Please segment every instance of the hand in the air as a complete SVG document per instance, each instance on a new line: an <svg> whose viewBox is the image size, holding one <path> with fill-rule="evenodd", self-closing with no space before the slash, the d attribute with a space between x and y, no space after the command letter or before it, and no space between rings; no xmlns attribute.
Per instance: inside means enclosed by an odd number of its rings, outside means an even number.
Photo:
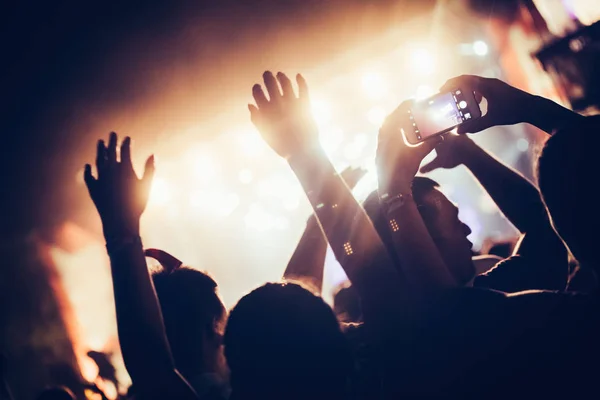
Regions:
<svg viewBox="0 0 600 400"><path fill-rule="evenodd" d="M442 138L438 137L427 140L416 146L412 146L407 143L400 129L401 123L398 119L405 115L405 106L401 105L391 114L386 119L379 133L376 157L376 162L378 170L379 188L378 188L380 195L385 194L393 195L407 192L411 190L412 182L423 159L433 150L435 146L441 142Z"/></svg>
<svg viewBox="0 0 600 400"><path fill-rule="evenodd" d="M444 92L457 89L474 91L478 101L481 101L482 96L488 101L487 113L481 117L469 121L459 126L457 130L458 134L469 133L475 133L497 125L510 125L525 122L528 107L534 97L530 94L509 85L501 80L470 75L464 75L450 79L441 87L440 92Z"/></svg>
<svg viewBox="0 0 600 400"><path fill-rule="evenodd" d="M123 140L120 150L120 160L118 160L117 139L116 133L111 133L107 147L103 140L98 141L96 161L97 177L93 177L90 164L85 165L84 179L90 195L100 215L103 224L105 236L125 234L136 234L139 230L139 221L148 201L154 169L154 156L150 156L146 161L143 178L139 179L134 171L131 158L131 140L128 136Z"/></svg>
<svg viewBox="0 0 600 400"><path fill-rule="evenodd" d="M269 70L263 74L264 84L267 90L269 98L267 98L260 84L254 85L252 89L256 105L248 105L252 121L270 147L282 157L288 159L298 155L308 155L319 147L317 127L310 110L308 87L303 77L299 74L295 77L298 85L298 96L296 96L291 82L285 74L279 72L276 78Z"/></svg>
<svg viewBox="0 0 600 400"><path fill-rule="evenodd" d="M356 168L348 167L342 171L340 175L350 190L354 189L360 180L366 175L367 171L362 168Z"/></svg>
<svg viewBox="0 0 600 400"><path fill-rule="evenodd" d="M436 157L430 162L421 167L420 172L423 173L427 173L440 168L445 169L452 169L462 164L468 156L468 149L475 145L473 141L465 135L459 135L450 133L445 135L443 141L438 144L435 148L436 152Z"/></svg>

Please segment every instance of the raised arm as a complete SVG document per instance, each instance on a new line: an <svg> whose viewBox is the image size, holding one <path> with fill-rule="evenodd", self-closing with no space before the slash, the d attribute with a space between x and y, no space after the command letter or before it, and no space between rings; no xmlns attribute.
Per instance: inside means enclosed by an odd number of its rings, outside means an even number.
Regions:
<svg viewBox="0 0 600 400"><path fill-rule="evenodd" d="M319 145L317 129L309 110L308 90L304 77L297 75L299 95L295 95L291 81L282 73L277 74L277 79L269 72L264 72L264 82L269 95L268 100L259 84L253 86L253 95L257 106L249 105L252 120L265 140L275 152L287 160L302 186L312 206L318 221L335 255L363 301L365 321L370 320L374 323L384 323L387 317L385 309L404 293L403 284L370 220L349 189L340 177Z"/></svg>
<svg viewBox="0 0 600 400"><path fill-rule="evenodd" d="M160 309L146 263L139 230L141 216L147 204L154 169L153 156L147 159L143 179L138 179L133 169L131 158L131 141L128 137L122 142L119 162L117 158L117 134L111 133L108 146L101 139L98 143L96 163L97 177L93 177L89 163L85 168L84 179L102 221L107 250L110 258L116 309L119 339L126 367L141 398L170 398L195 399L196 395L175 368L166 336Z"/></svg>
<svg viewBox="0 0 600 400"><path fill-rule="evenodd" d="M400 264L400 268L412 286L422 293L458 286L438 250L420 214L412 194L412 183L421 162L439 141L436 139L427 141L414 148L406 143L401 132L401 117L407 114L402 104L396 111L389 116L380 131L377 153L377 159L379 186L378 191L383 210Z"/></svg>
<svg viewBox="0 0 600 400"><path fill-rule="evenodd" d="M302 236L288 264L283 277L288 280L298 280L309 285L321 294L323 282L324 265L327 249L327 241L315 216L311 215L308 220ZM365 175L366 171L360 168L353 168L349 167L340 173L340 174L350 190L354 188L360 179Z"/></svg>

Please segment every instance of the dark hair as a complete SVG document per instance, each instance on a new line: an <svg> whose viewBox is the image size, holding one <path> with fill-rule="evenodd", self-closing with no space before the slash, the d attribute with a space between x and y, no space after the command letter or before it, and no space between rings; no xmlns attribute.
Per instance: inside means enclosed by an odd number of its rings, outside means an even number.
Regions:
<svg viewBox="0 0 600 400"><path fill-rule="evenodd" d="M345 394L347 381L352 369L352 360L349 346L331 309L323 300L298 284L290 283L268 283L254 290L242 298L230 313L224 338L225 354L230 369L232 390L235 398L342 398Z"/></svg>
<svg viewBox="0 0 600 400"><path fill-rule="evenodd" d="M363 203L363 207L371 220L375 228L394 262L399 266L399 260L395 250L391 234L389 231L387 219L384 216L383 210L381 206L377 190L374 190ZM414 178L412 185L412 194L415 201L418 205L423 203L424 197L432 190L440 186L437 182L429 178L419 176ZM427 212L425 207L420 207L419 210L422 215Z"/></svg>
<svg viewBox="0 0 600 400"><path fill-rule="evenodd" d="M600 212L598 212L598 201L595 195L594 182L598 180L599 167L597 158L600 144L600 116L583 118L577 123L565 129L561 129L548 139L543 148L538 160L537 171L539 188L556 230L566 243L573 254L584 265L594 260L597 248L595 232L600 222Z"/></svg>
<svg viewBox="0 0 600 400"><path fill-rule="evenodd" d="M152 275L153 282L162 311L166 332L177 368L184 374L188 371L197 369L197 365L203 358L202 349L202 339L205 334L208 338L218 333L215 331L216 323L225 317L225 309L217 293L217 284L208 274L188 267L180 267L171 271L163 270Z"/></svg>

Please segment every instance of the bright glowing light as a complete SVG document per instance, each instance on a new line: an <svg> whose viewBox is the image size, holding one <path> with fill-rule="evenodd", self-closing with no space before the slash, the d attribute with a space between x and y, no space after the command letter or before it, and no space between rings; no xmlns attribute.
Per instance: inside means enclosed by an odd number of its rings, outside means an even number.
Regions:
<svg viewBox="0 0 600 400"><path fill-rule="evenodd" d="M319 139L322 148L330 155L336 152L343 140L343 131L339 128L332 128L334 129L329 129L320 134Z"/></svg>
<svg viewBox="0 0 600 400"><path fill-rule="evenodd" d="M250 158L256 158L262 156L267 148L266 144L263 140L258 132L254 130L248 130L250 131L243 132L237 135L237 140L241 153Z"/></svg>
<svg viewBox="0 0 600 400"><path fill-rule="evenodd" d="M485 213L489 214L493 213L498 210L497 209L495 204L491 198L488 194L482 194L479 199L479 208Z"/></svg>
<svg viewBox="0 0 600 400"><path fill-rule="evenodd" d="M467 106L467 102L463 100L459 102L459 106L461 109L465 109Z"/></svg>
<svg viewBox="0 0 600 400"><path fill-rule="evenodd" d="M370 72L363 75L361 81L363 89L367 97L371 99L379 99L385 95L387 91L387 86L385 81L382 76L374 72Z"/></svg>
<svg viewBox="0 0 600 400"><path fill-rule="evenodd" d="M193 158L193 170L196 178L202 182L206 183L214 180L218 176L219 167L212 156L204 152L196 154Z"/></svg>
<svg viewBox="0 0 600 400"><path fill-rule="evenodd" d="M331 119L331 108L329 104L321 99L317 98L315 99L311 99L311 110L314 117L318 125L324 125L328 123Z"/></svg>
<svg viewBox="0 0 600 400"><path fill-rule="evenodd" d="M484 42L480 40L473 42L473 51L476 55L480 56L484 56L488 54L488 45Z"/></svg>
<svg viewBox="0 0 600 400"><path fill-rule="evenodd" d="M429 97L436 93L436 91L431 87L427 85L421 85L417 88L415 96L416 100L421 100Z"/></svg>
<svg viewBox="0 0 600 400"><path fill-rule="evenodd" d="M434 72L435 68L435 59L433 55L429 50L424 48L422 48L413 50L411 57L412 65L415 72L424 75L430 75Z"/></svg>
<svg viewBox="0 0 600 400"><path fill-rule="evenodd" d="M296 196L288 196L290 197L284 199L283 204L284 209L289 210L287 211L292 211L296 210L299 206L300 205L300 201L298 197Z"/></svg>
<svg viewBox="0 0 600 400"><path fill-rule="evenodd" d="M281 216L276 218L275 217L274 224L275 229L280 230L285 230L289 228L289 220L286 218Z"/></svg>
<svg viewBox="0 0 600 400"><path fill-rule="evenodd" d="M171 194L169 185L163 178L155 177L152 183L152 186L150 194L150 202L155 205L162 206L169 202L171 198Z"/></svg>
<svg viewBox="0 0 600 400"><path fill-rule="evenodd" d="M234 193L224 193L220 191L210 190L197 190L190 197L190 205L195 213L210 216L225 217L231 215L240 204L240 200L238 195Z"/></svg>
<svg viewBox="0 0 600 400"><path fill-rule="evenodd" d="M526 152L529 148L529 143L526 139L522 138L521 138L517 141L516 145L517 149L522 152Z"/></svg>
<svg viewBox="0 0 600 400"><path fill-rule="evenodd" d="M248 169L243 169L239 171L238 178L242 184L250 184L253 180L253 172Z"/></svg>
<svg viewBox="0 0 600 400"><path fill-rule="evenodd" d="M376 126L381 126L386 116L386 112L380 107L372 107L368 112L367 117L370 123L371 123Z"/></svg>
<svg viewBox="0 0 600 400"><path fill-rule="evenodd" d="M274 228L275 224L275 218L270 214L263 209L260 205L255 203L250 206L249 210L244 218L244 221L247 227L248 228L260 232L264 232Z"/></svg>

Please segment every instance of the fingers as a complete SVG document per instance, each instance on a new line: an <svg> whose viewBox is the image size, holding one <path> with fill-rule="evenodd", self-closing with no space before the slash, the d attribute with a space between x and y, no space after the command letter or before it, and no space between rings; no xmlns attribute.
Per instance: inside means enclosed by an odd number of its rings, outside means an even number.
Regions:
<svg viewBox="0 0 600 400"><path fill-rule="evenodd" d="M268 106L269 102L264 93L262 88L260 84L255 84L252 89L253 95L253 97L259 109L260 108Z"/></svg>
<svg viewBox="0 0 600 400"><path fill-rule="evenodd" d="M427 173L435 170L442 167L441 162L438 155L435 159L421 167L420 170L421 173Z"/></svg>
<svg viewBox="0 0 600 400"><path fill-rule="evenodd" d="M266 71L263 75L263 78L265 86L269 95L269 101L276 103L280 101L282 96L280 89L279 84L276 79L270 71Z"/></svg>
<svg viewBox="0 0 600 400"><path fill-rule="evenodd" d="M84 170L84 180L87 187L90 193L93 187L93 186L96 182L96 180L92 174L91 167L91 165L87 164L86 163Z"/></svg>
<svg viewBox="0 0 600 400"><path fill-rule="evenodd" d="M461 124L457 129L457 134L476 133L482 131L491 127L495 125L488 115L486 115L479 118L471 120L467 123Z"/></svg>
<svg viewBox="0 0 600 400"><path fill-rule="evenodd" d="M155 171L155 164L154 155L151 155L146 161L145 165L144 170L143 176L141 180L142 183L145 188L145 193L149 193L151 186L152 181Z"/></svg>
<svg viewBox="0 0 600 400"><path fill-rule="evenodd" d="M304 78L301 74L297 74L296 79L298 85L299 93L299 99L301 99L304 103L308 103L309 101L309 91L308 86Z"/></svg>
<svg viewBox="0 0 600 400"><path fill-rule="evenodd" d="M126 137L122 142L120 151L121 163L128 166L132 166L131 153L131 139L130 137Z"/></svg>
<svg viewBox="0 0 600 400"><path fill-rule="evenodd" d="M178 259L167 252L159 249L146 249L144 252L145 256L152 258L158 261L164 269L170 272L180 267L183 263Z"/></svg>
<svg viewBox="0 0 600 400"><path fill-rule="evenodd" d="M117 135L115 132L111 132L109 137L109 141L107 151L107 160L109 165L115 164L117 159L116 153L117 145Z"/></svg>
<svg viewBox="0 0 600 400"><path fill-rule="evenodd" d="M98 176L100 176L105 170L107 163L107 150L105 144L103 140L99 140L97 144L96 167L98 172Z"/></svg>
<svg viewBox="0 0 600 400"><path fill-rule="evenodd" d="M294 89L290 80L284 73L280 72L278 72L277 77L283 93L283 98L286 99L294 99L295 97Z"/></svg>

